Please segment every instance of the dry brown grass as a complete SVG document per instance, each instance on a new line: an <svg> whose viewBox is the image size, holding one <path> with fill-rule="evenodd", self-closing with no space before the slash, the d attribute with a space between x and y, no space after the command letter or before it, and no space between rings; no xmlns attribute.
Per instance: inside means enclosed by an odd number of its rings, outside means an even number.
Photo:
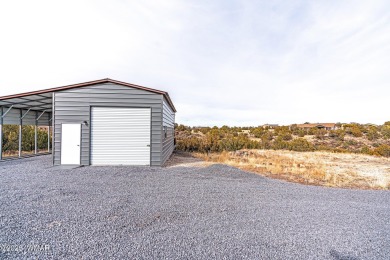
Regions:
<svg viewBox="0 0 390 260"><path fill-rule="evenodd" d="M17 157L19 155L18 151L6 151L4 152L3 153L3 158L12 157ZM27 155L31 155L35 153L34 151L22 151L22 156ZM46 153L49 151L46 149L38 149L38 153Z"/></svg>
<svg viewBox="0 0 390 260"><path fill-rule="evenodd" d="M351 154L340 154L325 152L300 152L284 151L262 150L243 150L235 152L225 152L207 155L203 154L193 154L197 157L209 162L214 162L227 164L244 170L275 178L282 179L289 181L313 185L318 185L334 187L370 189L390 189L390 159L386 158L363 155Z"/></svg>

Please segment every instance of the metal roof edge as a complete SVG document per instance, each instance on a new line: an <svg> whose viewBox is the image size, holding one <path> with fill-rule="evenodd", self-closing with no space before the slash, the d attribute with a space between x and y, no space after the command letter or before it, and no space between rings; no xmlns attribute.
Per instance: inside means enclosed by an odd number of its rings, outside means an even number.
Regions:
<svg viewBox="0 0 390 260"><path fill-rule="evenodd" d="M33 95L42 94L60 91L70 89L77 88L94 85L96 84L107 83L112 83L125 86L147 91L158 94L161 94L165 96L168 101L168 102L174 111L175 112L177 112L167 92L142 86L129 83L115 80L108 78L104 78L106 79L103 79L91 81L80 83L58 87L46 89L22 93L9 95L0 97L0 100L7 100L7 99L23 97Z"/></svg>

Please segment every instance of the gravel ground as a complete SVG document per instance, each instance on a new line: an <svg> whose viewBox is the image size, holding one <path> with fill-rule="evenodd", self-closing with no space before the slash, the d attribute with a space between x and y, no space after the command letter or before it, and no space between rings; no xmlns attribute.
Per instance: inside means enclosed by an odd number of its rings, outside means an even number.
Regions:
<svg viewBox="0 0 390 260"><path fill-rule="evenodd" d="M147 167L86 167L62 170L51 167L51 156L31 158L0 163L0 258L79 259L224 259L390 259L390 191L348 190L301 185L269 179L225 166L153 168Z"/></svg>

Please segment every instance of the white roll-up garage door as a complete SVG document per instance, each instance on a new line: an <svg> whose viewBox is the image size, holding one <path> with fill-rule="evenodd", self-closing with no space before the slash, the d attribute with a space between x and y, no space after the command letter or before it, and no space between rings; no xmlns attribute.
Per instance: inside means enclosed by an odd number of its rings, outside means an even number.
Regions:
<svg viewBox="0 0 390 260"><path fill-rule="evenodd" d="M150 108L126 108L104 107L92 107L91 112L91 165L150 165L151 119L151 112Z"/></svg>

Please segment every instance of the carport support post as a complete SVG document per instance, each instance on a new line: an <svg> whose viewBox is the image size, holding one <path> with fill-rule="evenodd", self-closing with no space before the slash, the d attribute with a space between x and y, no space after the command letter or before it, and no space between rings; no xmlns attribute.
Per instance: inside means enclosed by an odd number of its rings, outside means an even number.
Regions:
<svg viewBox="0 0 390 260"><path fill-rule="evenodd" d="M35 156L38 152L38 113L36 110L35 115L35 135L34 140Z"/></svg>
<svg viewBox="0 0 390 260"><path fill-rule="evenodd" d="M50 126L48 126L47 129L48 132L47 133L48 138L47 139L47 143L48 146L47 150L49 154L50 152Z"/></svg>
<svg viewBox="0 0 390 260"><path fill-rule="evenodd" d="M1 107L0 110L0 160L4 159L3 158L2 153L3 155L3 107Z"/></svg>
<svg viewBox="0 0 390 260"><path fill-rule="evenodd" d="M22 154L22 122L23 118L22 120L23 114L22 114L23 112L21 108L20 111L20 117L19 132L19 139L18 146L19 150L18 148L19 151L18 154L20 158Z"/></svg>
<svg viewBox="0 0 390 260"><path fill-rule="evenodd" d="M49 113L48 115L49 119L48 124L48 141L47 139L48 143L48 151L50 154L50 149L51 141L50 143L51 139L50 141L51 133L51 128L50 124L52 123L52 113Z"/></svg>

